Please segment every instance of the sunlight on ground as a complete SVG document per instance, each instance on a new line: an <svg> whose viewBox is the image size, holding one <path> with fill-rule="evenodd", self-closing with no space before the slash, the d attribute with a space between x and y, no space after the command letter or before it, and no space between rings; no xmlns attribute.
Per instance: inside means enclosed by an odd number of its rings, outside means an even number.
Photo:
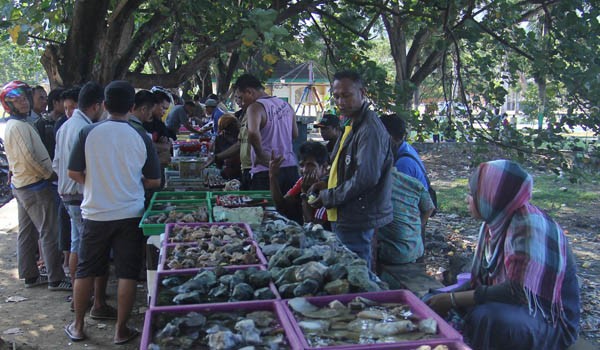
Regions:
<svg viewBox="0 0 600 350"><path fill-rule="evenodd" d="M55 325L50 324L50 325L43 326L39 329L42 331L48 332L56 330L57 329L53 326Z"/></svg>

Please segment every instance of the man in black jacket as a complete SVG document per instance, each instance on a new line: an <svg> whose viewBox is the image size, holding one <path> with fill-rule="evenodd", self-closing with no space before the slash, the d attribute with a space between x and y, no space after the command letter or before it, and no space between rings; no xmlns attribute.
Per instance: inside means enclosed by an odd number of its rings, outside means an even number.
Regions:
<svg viewBox="0 0 600 350"><path fill-rule="evenodd" d="M391 196L391 171L393 164L393 155L389 135L375 112L369 109L369 105L365 98L364 84L358 73L349 71L335 73L332 91L334 100L344 119L344 132L336 144L331 156L333 160L328 183L321 182L312 187L313 192L319 191L318 196L309 199L309 204L317 208L324 206L328 209L327 215L332 224L333 230L347 247L366 260L369 267L371 262L371 241L375 229L384 226L393 220Z"/></svg>

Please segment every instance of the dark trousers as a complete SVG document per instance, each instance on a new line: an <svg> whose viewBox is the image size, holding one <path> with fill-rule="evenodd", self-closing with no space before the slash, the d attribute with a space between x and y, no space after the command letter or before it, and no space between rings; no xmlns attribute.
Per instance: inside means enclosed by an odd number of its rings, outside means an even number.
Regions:
<svg viewBox="0 0 600 350"><path fill-rule="evenodd" d="M534 316L530 315L527 305L516 305L494 302L476 305L465 317L465 333L466 341L475 349L505 349L518 350L541 349L564 349L563 334L558 325L554 326L551 322L546 321L539 310Z"/></svg>
<svg viewBox="0 0 600 350"><path fill-rule="evenodd" d="M250 173L250 169L244 169L242 170L240 190L245 191L247 191L251 189L251 184L252 178Z"/></svg>
<svg viewBox="0 0 600 350"><path fill-rule="evenodd" d="M299 178L298 166L292 166L290 167L283 167L280 169L280 173L278 177L281 192L284 196L288 190L292 188ZM262 172L254 173L252 176L251 186L251 190L257 190L268 191L270 190L269 173L267 170Z"/></svg>
<svg viewBox="0 0 600 350"><path fill-rule="evenodd" d="M67 251L67 252L71 250L71 222L69 214L62 200L59 197L58 210L58 217L59 249L62 251Z"/></svg>
<svg viewBox="0 0 600 350"><path fill-rule="evenodd" d="M64 280L65 276L62 267L62 253L58 247L58 235L56 191L49 186L39 190L21 189L12 189L13 194L17 201L19 227L17 249L17 254L19 278L25 279L38 277L39 273L36 261L36 253L38 249L38 239L41 239L41 247L45 265L48 271L48 278L50 282L56 282Z"/></svg>

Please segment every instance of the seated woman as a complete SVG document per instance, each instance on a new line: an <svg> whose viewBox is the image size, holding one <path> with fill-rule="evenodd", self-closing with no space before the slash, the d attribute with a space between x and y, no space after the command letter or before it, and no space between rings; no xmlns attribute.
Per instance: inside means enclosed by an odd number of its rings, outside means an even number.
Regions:
<svg viewBox="0 0 600 350"><path fill-rule="evenodd" d="M215 140L214 149L214 154L218 154L229 148L237 142L240 128L240 124L237 118L232 114L228 113L220 116L218 123L218 135ZM222 170L220 175L225 179L230 180L228 179L240 178L241 174L241 165L239 151L237 153L227 158L215 158L214 160L217 167Z"/></svg>
<svg viewBox="0 0 600 350"><path fill-rule="evenodd" d="M464 339L475 349L565 349L577 339L580 310L579 288L576 276L576 265L566 238L560 226L541 210L530 203L533 183L532 177L517 164L506 160L497 160L480 164L470 179L467 200L472 217L483 220L479 235L479 240L472 266L472 278L468 287L460 291L435 295L428 302L429 306L444 317L451 308L464 315Z"/></svg>
<svg viewBox="0 0 600 350"><path fill-rule="evenodd" d="M280 166L284 159L282 156L276 156L273 154L269 165L270 191L278 211L289 218L300 223L305 222L317 223L322 225L327 229L331 229L327 218L325 208L314 209L308 203L308 196L307 191L316 182L323 181L323 178L328 175L328 152L325 146L318 142L308 141L301 145L299 149L300 158L299 161L301 176L294 186L284 195L281 192L278 178Z"/></svg>

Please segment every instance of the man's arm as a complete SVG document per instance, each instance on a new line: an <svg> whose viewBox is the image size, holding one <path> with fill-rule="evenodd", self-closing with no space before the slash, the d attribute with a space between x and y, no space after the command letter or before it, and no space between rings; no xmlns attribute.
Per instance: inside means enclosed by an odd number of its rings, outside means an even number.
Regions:
<svg viewBox="0 0 600 350"><path fill-rule="evenodd" d="M237 141L237 142L228 148L221 152L215 155L216 158L223 159L227 159L234 156L239 155L241 146L239 141Z"/></svg>
<svg viewBox="0 0 600 350"><path fill-rule="evenodd" d="M425 242L425 236L426 226L429 218L433 212L433 209L432 209L425 212L421 212L420 216L421 228L421 236L423 241L423 245Z"/></svg>
<svg viewBox="0 0 600 350"><path fill-rule="evenodd" d="M32 128L27 125L20 125L20 124L12 128L10 137L5 138L7 148L16 149L18 153L17 157L22 157L37 174L41 179L49 179L53 173L50 157L38 134L34 130L32 133Z"/></svg>
<svg viewBox="0 0 600 350"><path fill-rule="evenodd" d="M419 186L421 187L421 196L418 204L419 208L420 215L421 229L421 236L424 245L425 243L425 234L427 222L429 218L433 212L435 208L435 206L427 190L423 186Z"/></svg>
<svg viewBox="0 0 600 350"><path fill-rule="evenodd" d="M248 141L254 150L257 158L257 163L267 166L269 161L269 156L264 154L262 146L262 139L260 133L262 121L266 119L266 113L264 109L260 104L255 102L249 106L247 110L248 124Z"/></svg>
<svg viewBox="0 0 600 350"><path fill-rule="evenodd" d="M161 183L161 179L152 179L142 178L143 185L145 189L149 189L156 188L160 187Z"/></svg>
<svg viewBox="0 0 600 350"><path fill-rule="evenodd" d="M161 182L160 165L159 159L156 150L152 141L145 133L138 131L139 134L142 138L146 147L146 160L142 168L142 182L145 189L148 189L160 187Z"/></svg>
<svg viewBox="0 0 600 350"><path fill-rule="evenodd" d="M186 121L182 123L185 128L192 133L198 133L199 131L195 129L194 128L190 123L189 121Z"/></svg>
<svg viewBox="0 0 600 350"><path fill-rule="evenodd" d="M80 184L84 184L85 182L85 172L79 171L68 170L68 176L74 181Z"/></svg>
<svg viewBox="0 0 600 350"><path fill-rule="evenodd" d="M299 133L298 130L297 121L297 117L294 112L294 114L292 120L292 139L296 139L297 138Z"/></svg>

